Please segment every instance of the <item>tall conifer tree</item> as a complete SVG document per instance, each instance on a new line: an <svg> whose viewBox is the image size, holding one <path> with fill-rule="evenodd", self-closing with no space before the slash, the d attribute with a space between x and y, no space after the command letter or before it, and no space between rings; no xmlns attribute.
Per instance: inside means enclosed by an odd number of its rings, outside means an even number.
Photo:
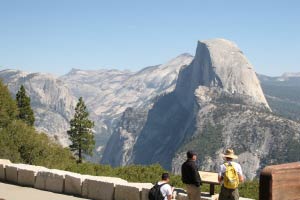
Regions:
<svg viewBox="0 0 300 200"><path fill-rule="evenodd" d="M16 95L17 105L19 109L19 118L29 125L32 126L34 125L35 120L34 113L30 105L30 98L31 97L27 96L26 91L23 85L22 84L19 90Z"/></svg>
<svg viewBox="0 0 300 200"><path fill-rule="evenodd" d="M70 124L70 130L67 132L71 141L70 149L78 156L78 163L82 163L83 154L92 155L93 150L95 145L94 135L92 131L92 129L94 126L94 122L89 119L89 114L87 110L86 106L82 98L83 97L80 97L75 109L75 114L73 119L71 119Z"/></svg>

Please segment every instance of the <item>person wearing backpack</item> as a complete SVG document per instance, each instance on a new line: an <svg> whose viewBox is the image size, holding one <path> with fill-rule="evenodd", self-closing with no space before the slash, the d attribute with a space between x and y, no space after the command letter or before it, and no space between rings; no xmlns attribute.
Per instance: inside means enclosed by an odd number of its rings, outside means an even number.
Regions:
<svg viewBox="0 0 300 200"><path fill-rule="evenodd" d="M149 200L170 200L172 199L172 195L174 188L169 185L170 177L168 173L163 173L161 179L161 181L157 182L155 186L154 186L150 189L149 194L148 196Z"/></svg>
<svg viewBox="0 0 300 200"><path fill-rule="evenodd" d="M244 181L242 169L240 164L232 161L235 159L237 159L237 157L232 149L227 149L224 155L223 156L225 161L224 164L220 165L218 176L218 181L222 184L221 191L219 195L219 200L238 200L239 198L239 193L238 189L239 183L243 182Z"/></svg>
<svg viewBox="0 0 300 200"><path fill-rule="evenodd" d="M201 178L196 163L197 157L196 153L192 151L188 151L187 154L187 159L183 164L181 168L182 181L186 186L187 193L188 197L189 200L200 200L201 198L201 190L200 192Z"/></svg>

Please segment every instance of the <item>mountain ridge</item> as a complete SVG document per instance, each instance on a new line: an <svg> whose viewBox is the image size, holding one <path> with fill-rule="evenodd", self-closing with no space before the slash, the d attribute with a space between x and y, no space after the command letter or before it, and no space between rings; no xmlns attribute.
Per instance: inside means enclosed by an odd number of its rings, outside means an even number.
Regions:
<svg viewBox="0 0 300 200"><path fill-rule="evenodd" d="M298 77L290 76L283 80L261 75L256 76L253 67L235 43L222 39L199 41L195 57L189 54L182 54L164 64L147 67L136 72L110 69L90 70L73 69L68 73L60 77L37 73L13 72L13 70L0 70L0 76L14 95L20 84L24 84L33 100L33 108L38 120L36 126L53 137L57 134L60 141L66 146L68 142L65 134L68 127L68 121L72 115L72 111L78 97L82 96L87 104L91 117L96 123L96 144L95 155L90 160L115 166L146 162L142 154L149 154L147 162L152 163L159 161L163 166L176 172L176 168L182 159L186 144L194 144L189 140L195 137L198 143L201 138L208 143L213 138L204 136L206 132L215 134L224 140L219 143L218 149L208 147L207 158L201 160L204 169L214 170L216 166L211 163L220 163L218 155L222 148L231 146L225 141L234 141L234 146L241 155L242 162L246 162L245 167L247 176L253 178L257 169L277 158L270 156L271 160L264 154L259 155L263 159L258 159L258 154L253 151L254 145L250 145L251 140L247 140L239 145L248 147L242 151L235 138L241 137L238 132L245 132L248 137L265 140L269 146L272 137L280 137L276 134L280 129L284 134L283 138L288 139L287 134L297 133L298 122L297 113L294 109L282 115L284 109L280 108L287 102L292 102L297 105L297 97L291 92L289 101L274 92L279 88L297 86ZM289 126L286 130L281 127L276 130L268 126L275 126L278 121ZM151 142L151 135L160 135L164 136L157 141ZM268 135L264 138L261 134L257 134L253 131L264 132ZM239 131L235 132L231 128L227 130L225 126L234 127ZM252 164L245 160L247 156L253 159ZM281 159L287 159L289 153L285 152ZM251 132L244 127L256 127ZM168 145L169 149L160 148L160 145ZM255 147L260 150L266 148L262 145ZM268 149L271 155L277 150ZM226 121L226 118L235 120L237 122ZM264 122L264 117L272 120ZM61 102L57 104L57 99L62 98ZM258 122L252 119L257 115ZM286 121L285 117L296 122ZM242 120L237 117L242 115ZM149 144L144 144L143 139ZM277 140L284 144L286 142Z"/></svg>
<svg viewBox="0 0 300 200"><path fill-rule="evenodd" d="M63 116L63 113L70 113L75 107L76 100L82 95L89 109L91 118L95 121L96 143L95 156L91 160L98 163L102 154L103 148L111 134L114 125L125 110L129 107L150 106L156 96L167 92L172 89L180 67L191 61L191 56L187 54L182 54L164 64L154 66L146 68L137 72L132 72L121 70L84 70L74 69L65 75L58 77L46 74L38 73L29 73L18 70L0 70L0 76L8 86L14 96L22 83L32 98L32 104L37 120L36 125L38 129L47 133L52 137L58 135L59 140L64 146L68 145L66 132L71 115ZM64 109L56 113L52 112L45 116L46 113L52 111L46 103L42 104L34 100L41 98L38 94L40 92L46 94L44 90L49 87L53 88L67 88L65 95L72 99L72 106L68 106L68 109ZM31 87L31 81L33 76L42 77L45 81L41 80L43 87L37 86ZM57 103L54 99L52 102L47 103L53 105ZM55 95L55 90L46 95ZM39 124L39 122L44 118L48 119ZM53 128L51 123L56 124L57 128Z"/></svg>

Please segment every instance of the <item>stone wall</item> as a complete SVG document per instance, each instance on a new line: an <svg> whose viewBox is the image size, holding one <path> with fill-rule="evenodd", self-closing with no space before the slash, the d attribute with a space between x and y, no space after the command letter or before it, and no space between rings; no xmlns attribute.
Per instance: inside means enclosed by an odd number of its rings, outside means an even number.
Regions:
<svg viewBox="0 0 300 200"><path fill-rule="evenodd" d="M131 183L119 178L113 177L83 175L66 171L45 168L45 167L21 164L15 164L7 160L0 159L0 181L7 182L22 186L32 187L37 189L49 191L57 193L62 193L98 200L123 200L127 199L134 200L146 200L149 190L153 185L150 183Z"/></svg>
<svg viewBox="0 0 300 200"><path fill-rule="evenodd" d="M67 194L97 200L148 200L148 196L149 190L154 186L150 183L132 183L120 178L112 177L97 176L83 175L66 171L45 168L45 167L21 164L15 164L7 160L0 159L0 181L7 182L22 186L32 187L37 189L49 191L57 193ZM187 195L180 193L175 198L179 200L187 200ZM206 197L203 192L201 199L212 200L217 199L213 196ZM182 188L180 191L183 192Z"/></svg>

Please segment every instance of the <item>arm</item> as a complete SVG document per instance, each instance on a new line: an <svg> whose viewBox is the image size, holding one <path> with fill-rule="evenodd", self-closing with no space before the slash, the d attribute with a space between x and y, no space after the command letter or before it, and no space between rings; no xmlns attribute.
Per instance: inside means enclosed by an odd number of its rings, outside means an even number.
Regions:
<svg viewBox="0 0 300 200"><path fill-rule="evenodd" d="M223 180L223 172L224 168L223 170L222 166L223 165L219 166L218 173L218 182L221 184Z"/></svg>
<svg viewBox="0 0 300 200"><path fill-rule="evenodd" d="M243 183L244 182L244 178L243 175L238 174L240 183Z"/></svg>
<svg viewBox="0 0 300 200"><path fill-rule="evenodd" d="M167 200L172 200L172 196L174 189L174 188L169 185L166 197L167 197Z"/></svg>
<svg viewBox="0 0 300 200"><path fill-rule="evenodd" d="M242 183L244 182L244 178L241 166L239 164L238 169L239 182Z"/></svg>
<svg viewBox="0 0 300 200"><path fill-rule="evenodd" d="M197 187L199 187L201 184L201 179L197 166L196 168L196 164L195 163L192 167L192 171L194 179L194 182Z"/></svg>
<svg viewBox="0 0 300 200"><path fill-rule="evenodd" d="M218 181L220 184L223 180L223 177L219 175L218 176Z"/></svg>

